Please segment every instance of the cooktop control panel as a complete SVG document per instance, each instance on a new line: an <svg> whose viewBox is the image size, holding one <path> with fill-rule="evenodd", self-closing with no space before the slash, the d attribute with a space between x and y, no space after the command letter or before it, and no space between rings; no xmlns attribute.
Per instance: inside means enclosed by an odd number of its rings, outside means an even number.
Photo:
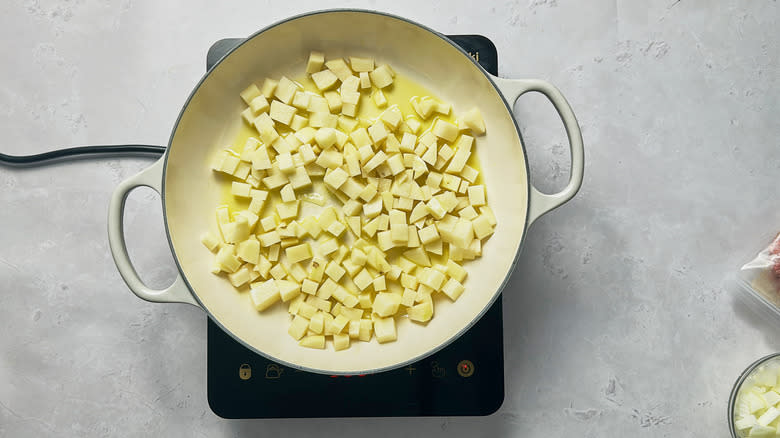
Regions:
<svg viewBox="0 0 780 438"><path fill-rule="evenodd" d="M496 411L504 400L504 388L502 308L500 297L472 328L447 347L425 359L399 369L377 374L346 376L330 376L306 372L283 366L253 352L236 341L208 319L208 400L213 412L225 418L359 417L364 416L438 416L487 415ZM479 35L454 35L448 37L462 47L490 73L497 74L497 51L491 40ZM211 68L224 54L244 40L240 39L224 39L215 43L208 52L207 69Z"/></svg>

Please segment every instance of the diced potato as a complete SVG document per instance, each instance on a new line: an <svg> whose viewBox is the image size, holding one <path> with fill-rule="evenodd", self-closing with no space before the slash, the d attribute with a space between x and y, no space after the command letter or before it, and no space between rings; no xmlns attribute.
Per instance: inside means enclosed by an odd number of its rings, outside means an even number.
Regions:
<svg viewBox="0 0 780 438"><path fill-rule="evenodd" d="M486 196L485 189L484 185L473 185L468 188L468 196L470 204L475 207L480 206L486 205Z"/></svg>
<svg viewBox="0 0 780 438"><path fill-rule="evenodd" d="M358 338L360 341L367 342L371 340L373 329L374 324L372 320L368 319L361 319L360 322L359 336Z"/></svg>
<svg viewBox="0 0 780 438"><path fill-rule="evenodd" d="M239 243L236 247L236 253L239 258L244 261L250 263L255 264L259 263L260 257L260 245L259 241L253 239L249 239Z"/></svg>
<svg viewBox="0 0 780 438"><path fill-rule="evenodd" d="M355 339L359 338L360 332L360 320L351 320L348 325L347 328L349 338L354 339Z"/></svg>
<svg viewBox="0 0 780 438"><path fill-rule="evenodd" d="M305 337L299 341L299 345L309 348L320 349L325 349L325 336L321 335L310 335Z"/></svg>
<svg viewBox="0 0 780 438"><path fill-rule="evenodd" d="M334 189L339 189L346 181L349 176L344 170L340 168L336 168L325 175L324 180L325 183Z"/></svg>
<svg viewBox="0 0 780 438"><path fill-rule="evenodd" d="M298 283L292 281L286 280L275 280L279 291L280 296L282 301L287 302L299 295L301 291Z"/></svg>
<svg viewBox="0 0 780 438"><path fill-rule="evenodd" d="M369 73L371 82L375 86L380 89L384 88L392 84L393 80L393 76L388 66L386 65L381 65Z"/></svg>
<svg viewBox="0 0 780 438"><path fill-rule="evenodd" d="M294 201L292 202L280 203L276 205L277 213L282 220L293 219L297 217L299 205L299 201Z"/></svg>
<svg viewBox="0 0 780 438"><path fill-rule="evenodd" d="M268 259L270 262L274 262L278 261L279 255L281 248L282 247L278 244L274 244L269 247L268 252Z"/></svg>
<svg viewBox="0 0 780 438"><path fill-rule="evenodd" d="M317 312L309 321L308 331L309 330L317 334L323 334L325 320L322 312Z"/></svg>
<svg viewBox="0 0 780 438"><path fill-rule="evenodd" d="M407 311L408 316L410 320L418 322L427 322L432 318L433 314L433 306L432 301L425 301L420 303L409 308Z"/></svg>
<svg viewBox="0 0 780 438"><path fill-rule="evenodd" d="M255 307L259 311L263 311L281 299L280 293L275 280L268 280L261 283L254 287L250 290L250 295Z"/></svg>
<svg viewBox="0 0 780 438"><path fill-rule="evenodd" d="M332 71L328 70L322 70L311 75L312 79L319 90L323 91L327 90L331 88L338 82L338 78Z"/></svg>
<svg viewBox="0 0 780 438"><path fill-rule="evenodd" d="M213 252L218 248L220 243L219 239L210 232L206 232L201 235L201 241L206 248Z"/></svg>
<svg viewBox="0 0 780 438"><path fill-rule="evenodd" d="M281 123L285 125L289 125L292 121L293 117L297 110L295 107L286 104L275 100L270 103L270 110L269 114L272 119Z"/></svg>
<svg viewBox="0 0 780 438"><path fill-rule="evenodd" d="M333 261L332 261L327 264L325 270L325 274L332 279L337 282L341 279L346 270Z"/></svg>
<svg viewBox="0 0 780 438"><path fill-rule="evenodd" d="M470 156L474 138L466 135L461 135L455 144L456 148L455 154L447 167L446 172L449 173L460 173L466 164Z"/></svg>
<svg viewBox="0 0 780 438"><path fill-rule="evenodd" d="M342 95L335 91L326 91L323 95L328 103L328 107L329 111L333 113L337 113L341 111L342 107Z"/></svg>
<svg viewBox="0 0 780 438"><path fill-rule="evenodd" d="M285 250L287 258L290 263L297 263L306 260L310 259L312 256L312 252L309 243L303 243L295 246L289 247Z"/></svg>
<svg viewBox="0 0 780 438"><path fill-rule="evenodd" d="M281 102L288 105L292 102L294 95L299 89L297 84L286 77L282 76L279 81L274 92L274 96ZM273 117L273 101L271 107L272 119ZM287 123L281 122L287 124Z"/></svg>
<svg viewBox="0 0 780 438"><path fill-rule="evenodd" d="M379 343L383 343L395 341L397 338L397 333L395 323L395 319L392 317L385 318L376 318L374 321L374 330L376 334L377 339Z"/></svg>
<svg viewBox="0 0 780 438"><path fill-rule="evenodd" d="M490 222L486 215L483 214L478 216L473 220L471 221L474 233L479 240L483 239L491 235L494 231L493 226L490 225Z"/></svg>
<svg viewBox="0 0 780 438"><path fill-rule="evenodd" d="M296 315L293 319L288 329L288 334L290 334L294 339L298 340L302 338L305 334L308 328L309 324L309 320L301 315Z"/></svg>
<svg viewBox="0 0 780 438"><path fill-rule="evenodd" d="M352 70L356 72L370 72L374 70L374 62L373 58L361 57L350 57L349 59Z"/></svg>
<svg viewBox="0 0 780 438"><path fill-rule="evenodd" d="M268 78L263 81L263 84L260 90L262 95L269 99L273 97L275 92L278 85L278 81Z"/></svg>
<svg viewBox="0 0 780 438"><path fill-rule="evenodd" d="M349 77L352 76L352 71L343 59L337 58L326 62L325 65L339 80L344 81Z"/></svg>
<svg viewBox="0 0 780 438"><path fill-rule="evenodd" d="M454 301L462 294L465 289L463 285L457 280L453 278L449 278L441 289L444 294Z"/></svg>
<svg viewBox="0 0 780 438"><path fill-rule="evenodd" d="M394 293L386 293L378 293L375 298L373 304L373 312L382 317L387 317L395 314L398 310L399 305L401 304L402 296Z"/></svg>
<svg viewBox="0 0 780 438"><path fill-rule="evenodd" d="M251 84L245 89L240 93L240 96L244 102L248 105L250 105L252 100L261 94L260 90L255 84Z"/></svg>
<svg viewBox="0 0 780 438"><path fill-rule="evenodd" d="M333 339L334 351L340 351L349 348L350 344L350 336L347 334L334 334Z"/></svg>
<svg viewBox="0 0 780 438"><path fill-rule="evenodd" d="M485 124L480 111L476 106L463 114L461 119L466 126L471 129L474 134L481 135L486 132Z"/></svg>
<svg viewBox="0 0 780 438"><path fill-rule="evenodd" d="M359 76L360 80L360 88L363 89L370 89L372 85L371 82L370 77L368 72L360 72Z"/></svg>
<svg viewBox="0 0 780 438"><path fill-rule="evenodd" d="M301 291L304 293L311 295L315 295L319 286L319 283L307 278L303 280L303 282L301 286Z"/></svg>
<svg viewBox="0 0 780 438"><path fill-rule="evenodd" d="M310 74L315 73L321 70L324 64L325 58L324 54L320 52L311 51L307 62L306 73Z"/></svg>
<svg viewBox="0 0 780 438"><path fill-rule="evenodd" d="M382 108L386 106L387 104L387 100L384 94L381 89L379 89L374 92L372 98L375 104L378 108Z"/></svg>

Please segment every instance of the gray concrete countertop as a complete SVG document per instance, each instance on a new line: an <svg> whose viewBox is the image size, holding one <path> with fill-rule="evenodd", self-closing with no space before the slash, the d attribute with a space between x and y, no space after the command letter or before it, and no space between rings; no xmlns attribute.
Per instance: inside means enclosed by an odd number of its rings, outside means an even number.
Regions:
<svg viewBox="0 0 780 438"><path fill-rule="evenodd" d="M206 49L218 38L244 36L285 16L328 6L373 8L404 15L446 33L481 33L497 43L502 77L549 79L564 92L581 122L586 146L586 180L576 199L533 225L517 268L504 295L506 399L498 413L484 418L349 419L230 421L214 416L206 403L206 317L192 306L151 304L133 297L118 275L108 251L106 225L108 199L116 184L152 163L144 158L84 161L31 170L0 169L0 436L339 436L698 437L726 436L726 403L735 378L752 360L780 349L778 330L738 303L723 280L780 229L776 192L780 175L778 77L778 6L776 1L665 0L652 2L535 0L512 2L381 2L279 2L12 0L1 4L0 128L3 153L26 154L73 145L132 142L163 144L187 95L204 71ZM564 133L550 105L534 96L522 98L516 109L528 146L534 182L551 191L565 184L569 160ZM145 280L158 287L171 281L175 269L164 236L159 199L150 189L131 194L126 219L131 253Z"/></svg>

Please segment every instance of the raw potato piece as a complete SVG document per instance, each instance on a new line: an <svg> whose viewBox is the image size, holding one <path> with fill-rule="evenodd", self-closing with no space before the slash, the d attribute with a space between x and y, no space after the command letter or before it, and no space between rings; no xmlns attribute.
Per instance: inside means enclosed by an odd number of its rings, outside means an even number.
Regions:
<svg viewBox="0 0 780 438"><path fill-rule="evenodd" d="M323 53L311 51L305 68L317 90L286 78L266 78L261 87L251 84L239 94L246 105L240 116L258 132L241 147L221 149L210 166L230 181L229 192L238 207L218 206L216 213L218 233L204 233L199 239L215 255L210 272L224 276L238 291L249 289L249 298L259 312L282 300L292 319L287 333L304 347L323 349L330 338L336 351L348 349L352 341L369 342L375 333L380 344L397 340L396 317L424 325L434 317L434 303L443 296L455 302L465 291L467 272L460 264L481 256L486 240L495 232L497 223L478 170L468 165L475 145L473 136L485 134L485 124L477 107L462 114L453 113L453 105L431 96L415 96L407 102L388 101L388 87L394 83L395 73L389 65L375 63L373 58L356 56L327 59ZM738 423L761 433L762 424L773 425L780 416L780 408L766 408L780 403L780 394L767 390L749 406L755 410ZM369 105L376 117L364 117L362 105Z"/></svg>
<svg viewBox="0 0 780 438"><path fill-rule="evenodd" d="M306 73L311 74L317 72L322 69L325 59L324 54L320 52L312 51L309 56L306 69Z"/></svg>
<svg viewBox="0 0 780 438"><path fill-rule="evenodd" d="M463 123L470 129L471 129L474 134L481 135L486 132L485 124L483 119L481 113L478 108L474 107L465 113L462 118Z"/></svg>

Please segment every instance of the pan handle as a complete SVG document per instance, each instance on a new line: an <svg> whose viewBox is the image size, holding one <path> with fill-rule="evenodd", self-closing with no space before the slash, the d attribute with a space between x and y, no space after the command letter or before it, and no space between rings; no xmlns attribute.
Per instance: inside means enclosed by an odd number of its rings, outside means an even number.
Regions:
<svg viewBox="0 0 780 438"><path fill-rule="evenodd" d="M528 92L534 91L542 94L550 100L562 120L569 141L571 157L570 179L566 187L560 192L553 194L544 194L531 185L528 218L529 225L541 216L568 201L576 194L582 185L584 166L584 150L582 137L579 125L571 107L559 90L548 82L536 79L529 79L517 80L500 78L493 76L492 79L503 96L511 107L519 97Z"/></svg>
<svg viewBox="0 0 780 438"><path fill-rule="evenodd" d="M169 287L158 290L147 287L141 280L130 259L127 249L123 230L123 214L127 197L132 190L141 186L149 187L161 194L161 185L165 158L163 157L146 169L120 183L114 192L110 201L108 219L108 233L110 249L114 260L120 274L132 292L140 298L152 302L162 302L185 303L199 306L186 285L180 273L177 273L177 278Z"/></svg>

